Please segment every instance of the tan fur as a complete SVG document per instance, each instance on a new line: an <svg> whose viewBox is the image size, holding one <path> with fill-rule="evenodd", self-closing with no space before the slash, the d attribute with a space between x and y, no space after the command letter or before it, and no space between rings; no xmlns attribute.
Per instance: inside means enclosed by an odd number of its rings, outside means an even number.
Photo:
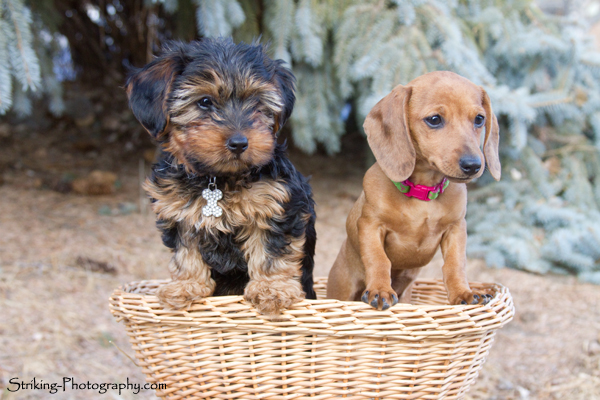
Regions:
<svg viewBox="0 0 600 400"><path fill-rule="evenodd" d="M498 125L486 92L463 77L449 72L434 72L415 79L406 86L399 86L377 104L369 114L364 125L369 143L378 161L365 174L362 193L349 214L346 225L348 235L330 272L327 291L328 297L344 300L365 300L381 309L385 306L382 299L392 306L394 296L399 295L401 302L409 302L413 283L422 267L431 261L439 247L444 258L443 274L450 304L487 302L482 293L471 290L465 275L467 237L465 216L467 199L466 182L481 175L483 168L476 174L468 176L460 169L459 160L464 155L476 155L485 161L493 177L499 180L501 171L498 155ZM429 202L407 197L398 190L392 181L400 182L407 179L416 184L434 186L445 177L451 182L444 193L434 200ZM474 120L478 113L486 117L486 136L483 154L480 149L482 128L474 127ZM445 125L438 129L430 129L423 119L436 114L442 115Z"/></svg>
<svg viewBox="0 0 600 400"><path fill-rule="evenodd" d="M170 141L165 144L165 151L174 155L186 165L189 171L193 172L193 167L187 161L189 155L206 164L211 165L214 170L224 174L234 173L252 166L256 167L266 164L271 158L276 142L271 133L271 126L263 119L261 115L257 115L253 129L248 129L244 132L248 142L248 150L237 157L227 149L226 143L231 135L230 129L224 128L207 121L199 121L189 125L185 130L172 130Z"/></svg>
<svg viewBox="0 0 600 400"><path fill-rule="evenodd" d="M301 263L303 256L304 236L298 239L292 239L287 253L280 258L270 259L265 252L264 231L258 230L242 246L249 268L250 281L245 289L244 298L255 306L260 313L268 315L278 315L282 309L288 308L292 305L304 299L304 294L299 280Z"/></svg>
<svg viewBox="0 0 600 400"><path fill-rule="evenodd" d="M159 288L156 294L163 304L175 309L188 308L194 300L209 296L214 292L215 287L215 283L210 274L210 268L204 262L198 251L197 243L191 239L186 245L181 247L176 251L169 264L169 269L173 281Z"/></svg>
<svg viewBox="0 0 600 400"><path fill-rule="evenodd" d="M223 198L218 204L224 209L221 218L203 217L201 211L207 200L178 190L178 185L159 180L157 186L148 179L143 186L155 201L151 206L159 219L179 222L182 232L197 232L203 229L213 235L236 232L236 239L243 244L241 248L248 266L250 281L245 290L245 298L249 301L263 314L274 315L304 298L304 293L299 281L301 263L304 256L304 236L297 239L290 238L287 252L278 258L272 258L265 252L266 234L271 228L270 220L282 218L285 211L281 205L289 201L289 193L280 181L257 181L247 188L243 187L238 190L223 189ZM176 249L169 267L174 281L161 289L157 294L163 303L177 309L188 307L193 300L211 295L214 290L214 283L210 277L210 269L203 261L197 250L199 237L190 234L185 240L187 246Z"/></svg>
<svg viewBox="0 0 600 400"><path fill-rule="evenodd" d="M223 174L234 174L252 167L259 167L267 163L271 158L276 142L273 132L277 132L280 126L277 116L283 109L282 100L277 88L269 82L261 82L251 78L238 80L237 84L225 80L213 71L212 80L206 80L202 77L192 78L176 90L172 96L170 121L171 125L169 141L164 144L165 151L172 154L185 165L188 171L193 172L193 166L187 159L193 158L212 168L216 172ZM198 108L197 102L204 97L209 97L217 104L224 104L231 95L243 101L235 108L228 109L225 114L211 113L210 118ZM248 141L248 149L238 156L227 149L226 143L231 136L242 132ZM252 126L242 129L227 123L235 114L251 113ZM260 105L256 102L260 97Z"/></svg>

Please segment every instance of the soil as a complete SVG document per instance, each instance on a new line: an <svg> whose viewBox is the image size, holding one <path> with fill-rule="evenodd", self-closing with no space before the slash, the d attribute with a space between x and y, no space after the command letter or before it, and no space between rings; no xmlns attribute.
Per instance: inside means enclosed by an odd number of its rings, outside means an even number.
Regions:
<svg viewBox="0 0 600 400"><path fill-rule="evenodd" d="M108 311L108 297L115 288L133 280L166 278L170 253L162 244L154 220L140 187L153 154L153 146L123 108L112 114L118 119L63 120L34 125L26 121L0 123L0 138L5 143L0 149L0 350L0 399L96 399L100 396L95 390L69 390L49 397L49 390L21 390L15 393L11 381L63 382L63 378L72 378L76 383L125 382L144 383L144 376L129 357L133 355L122 324L117 323ZM565 276L539 276L508 269L489 269L479 260L470 260L468 267L469 280L501 283L510 289L516 305L516 318L499 332L486 363L467 399L600 399L600 288ZM365 163L365 141L352 135L345 139L342 153L334 158L320 154L309 157L292 150L292 159L304 174L311 175L318 216L317 233L316 276L327 275L345 235L345 217L360 193ZM93 196L73 193L72 181L86 177L93 170L103 170L117 175L116 192ZM108 391L106 399L153 399L153 392ZM425 277L441 277L442 258L436 257L424 273Z"/></svg>

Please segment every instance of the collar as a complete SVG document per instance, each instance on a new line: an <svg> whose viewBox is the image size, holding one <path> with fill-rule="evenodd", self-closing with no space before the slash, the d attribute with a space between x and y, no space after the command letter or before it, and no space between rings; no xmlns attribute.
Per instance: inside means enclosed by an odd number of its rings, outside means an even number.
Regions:
<svg viewBox="0 0 600 400"><path fill-rule="evenodd" d="M436 199L447 187L449 183L448 179L445 176L442 181L436 185L432 186L418 185L413 183L408 180L401 182L396 182L392 181L397 188L405 195L408 197L414 197L420 200L424 201L428 201Z"/></svg>

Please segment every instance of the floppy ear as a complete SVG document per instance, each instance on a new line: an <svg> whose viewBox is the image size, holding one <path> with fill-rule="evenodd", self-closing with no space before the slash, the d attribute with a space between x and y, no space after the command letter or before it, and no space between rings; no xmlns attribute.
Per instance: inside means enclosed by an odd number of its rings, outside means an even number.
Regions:
<svg viewBox="0 0 600 400"><path fill-rule="evenodd" d="M126 81L126 89L131 110L137 119L152 136L157 139L164 134L168 123L168 115L166 104L175 77L183 72L186 62L182 48L180 47L157 58L142 68L132 73Z"/></svg>
<svg viewBox="0 0 600 400"><path fill-rule="evenodd" d="M482 105L486 112L485 129L485 136L483 150L487 167L493 178L497 181L501 178L501 167L499 157L499 127L497 119L493 112L490 99L486 91L482 87L483 97Z"/></svg>
<svg viewBox="0 0 600 400"><path fill-rule="evenodd" d="M416 160L416 153L410 136L407 117L408 103L412 92L412 88L399 85L389 94L376 104L367 116L363 126L367 135L368 142L381 168L388 178L396 182L401 182L407 179L413 172Z"/></svg>
<svg viewBox="0 0 600 400"><path fill-rule="evenodd" d="M295 102L295 85L296 79L290 70L283 66L284 61L280 60L276 60L275 81L279 89L283 102L283 107L281 112L275 116L275 120L274 133L277 134L291 115Z"/></svg>

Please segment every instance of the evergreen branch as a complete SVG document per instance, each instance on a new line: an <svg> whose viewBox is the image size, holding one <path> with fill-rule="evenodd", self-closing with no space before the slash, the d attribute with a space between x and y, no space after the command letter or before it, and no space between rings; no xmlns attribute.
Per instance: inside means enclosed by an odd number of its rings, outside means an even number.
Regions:
<svg viewBox="0 0 600 400"><path fill-rule="evenodd" d="M6 35L0 34L0 115L5 113L12 105L12 80L9 65L10 65L7 44L7 39ZM4 28L5 22L0 18L0 33L4 32Z"/></svg>
<svg viewBox="0 0 600 400"><path fill-rule="evenodd" d="M264 18L265 24L273 36L275 57L283 60L290 64L291 64L291 58L287 49L291 36L293 25L293 19L295 8L295 4L293 0L281 0L269 4L266 8Z"/></svg>
<svg viewBox="0 0 600 400"><path fill-rule="evenodd" d="M556 105L568 103L572 103L574 101L574 97L571 95L572 96L567 96L559 99L546 101L538 102L530 102L529 105L534 108L541 108L548 107Z"/></svg>
<svg viewBox="0 0 600 400"><path fill-rule="evenodd" d="M570 144L572 145L567 145L559 148L546 151L542 156L543 159L548 158L552 156L569 154L573 153L584 152L598 153L599 149L593 145L577 144Z"/></svg>
<svg viewBox="0 0 600 400"><path fill-rule="evenodd" d="M40 71L37 56L32 47L32 37L30 27L32 21L30 11L18 0L3 0L8 12L7 13L13 29L5 29L4 31L8 39L8 47L10 54L10 60L14 70L18 78L21 82L24 90L29 89L36 91L41 82Z"/></svg>

